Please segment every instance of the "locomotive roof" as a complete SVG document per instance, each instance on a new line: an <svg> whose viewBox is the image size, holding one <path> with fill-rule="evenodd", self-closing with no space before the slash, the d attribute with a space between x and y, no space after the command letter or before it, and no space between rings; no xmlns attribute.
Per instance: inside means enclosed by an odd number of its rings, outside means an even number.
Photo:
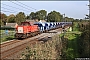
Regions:
<svg viewBox="0 0 90 60"><path fill-rule="evenodd" d="M26 22L20 22L23 23L30 23L28 24L32 25L36 22L30 22L24 21Z"/></svg>

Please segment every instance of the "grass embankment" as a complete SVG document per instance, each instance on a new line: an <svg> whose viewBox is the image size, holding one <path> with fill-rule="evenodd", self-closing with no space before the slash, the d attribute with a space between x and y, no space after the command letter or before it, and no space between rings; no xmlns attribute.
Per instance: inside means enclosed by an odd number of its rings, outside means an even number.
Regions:
<svg viewBox="0 0 90 60"><path fill-rule="evenodd" d="M13 34L12 36L8 36L1 38L0 44L1 43L7 41L14 39L14 38Z"/></svg>
<svg viewBox="0 0 90 60"><path fill-rule="evenodd" d="M22 54L22 59L29 59L27 60L33 59L37 59L35 60L40 59L41 60L41 59L45 60L43 59L49 59L47 60L52 59L60 59L59 54L60 56L61 50L61 38L60 40L59 35L55 35L57 36L54 36L48 40L47 41L45 40L41 40L42 43L38 42L36 44L32 45L33 44L27 45L30 46L26 48L25 51L24 51L20 54ZM44 41L45 41L45 42L44 43Z"/></svg>
<svg viewBox="0 0 90 60"><path fill-rule="evenodd" d="M11 30L7 33L5 33L5 30L0 30L0 34L1 38L0 39L1 39L0 43L7 41L14 39L14 31Z"/></svg>
<svg viewBox="0 0 90 60"><path fill-rule="evenodd" d="M66 58L69 59L74 59L78 57L79 57L78 52L78 48L77 44L79 37L81 33L82 32L77 31L73 31L71 32L66 32L65 35L63 32L63 34L59 35L62 36L63 36L63 35L64 34L64 37L65 39L66 37L68 41L67 46L67 48L62 50L65 50L62 52L66 54Z"/></svg>

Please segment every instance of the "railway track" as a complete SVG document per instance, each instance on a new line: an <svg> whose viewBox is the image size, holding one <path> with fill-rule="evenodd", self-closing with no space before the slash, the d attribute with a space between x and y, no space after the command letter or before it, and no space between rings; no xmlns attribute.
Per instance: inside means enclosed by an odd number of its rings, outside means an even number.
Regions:
<svg viewBox="0 0 90 60"><path fill-rule="evenodd" d="M19 42L21 40L14 40L12 41L7 42L5 43L1 44L0 43L1 47L5 47L12 44Z"/></svg>
<svg viewBox="0 0 90 60"><path fill-rule="evenodd" d="M7 57L12 55L16 53L26 47L27 42L25 43L12 48L5 51L1 52L1 58L3 59L7 58ZM32 41L28 41L31 42L32 44Z"/></svg>
<svg viewBox="0 0 90 60"><path fill-rule="evenodd" d="M19 40L11 40L13 41L6 42L2 44L0 44L1 46L1 48L3 48L10 45L21 41ZM37 35L36 34L36 36L37 36ZM37 37L37 39L38 39L38 38Z"/></svg>
<svg viewBox="0 0 90 60"><path fill-rule="evenodd" d="M12 58L10 59L14 58L12 59L16 58L15 55L15 54L25 49L27 45L28 47L28 44L33 44L40 41L45 38L47 38L51 36L57 34L55 33L42 33L42 34L29 38L22 40L18 41L18 40L12 42L6 43L6 44L1 46L1 54L0 52L1 56L1 59L7 59ZM56 31L60 31L60 29L56 29ZM49 31L51 32L55 32L55 30L51 30L53 31ZM9 46L6 48L5 50L5 46ZM13 45L13 46L12 47L12 45ZM11 47L10 48L10 46L11 46ZM13 55L14 55L14 56L13 57ZM11 56L12 56L12 57L11 58Z"/></svg>
<svg viewBox="0 0 90 60"><path fill-rule="evenodd" d="M1 50L2 52L10 49L23 43L27 41L28 41L29 38L21 40L15 40L11 41L1 44ZM32 36L31 38L33 38ZM30 40L31 40L31 39L30 38Z"/></svg>
<svg viewBox="0 0 90 60"><path fill-rule="evenodd" d="M49 36L45 35L45 34L46 33L42 34L38 37L32 37L32 39L30 40L27 39L28 41L19 45L9 49L5 50L1 52L1 59L4 59L10 56L12 56L12 54L14 54L25 48L27 46L28 42L31 44L36 43L34 42L39 42L37 41L41 39Z"/></svg>

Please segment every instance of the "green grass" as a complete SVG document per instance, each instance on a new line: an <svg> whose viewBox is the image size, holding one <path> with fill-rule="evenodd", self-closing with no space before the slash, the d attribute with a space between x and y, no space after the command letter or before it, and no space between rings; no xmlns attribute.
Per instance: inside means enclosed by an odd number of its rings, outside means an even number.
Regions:
<svg viewBox="0 0 90 60"><path fill-rule="evenodd" d="M7 41L14 39L14 36L6 36L8 37L1 38L0 44L1 43Z"/></svg>
<svg viewBox="0 0 90 60"><path fill-rule="evenodd" d="M79 26L77 22L73 22L74 26L73 24L73 31L79 31Z"/></svg>
<svg viewBox="0 0 90 60"><path fill-rule="evenodd" d="M1 33L5 32L5 30L0 30L0 34Z"/></svg>
<svg viewBox="0 0 90 60"><path fill-rule="evenodd" d="M63 36L64 33L63 33L59 35L61 36L59 37Z"/></svg>
<svg viewBox="0 0 90 60"><path fill-rule="evenodd" d="M82 32L77 31L74 31L70 32L66 32L66 35L65 33L64 38L67 38L68 40L68 44L67 49L63 52L65 52L67 58L69 59L73 59L79 57L78 53L76 52L78 51L77 48L77 42L79 37L81 33ZM62 36L64 34L59 35Z"/></svg>
<svg viewBox="0 0 90 60"><path fill-rule="evenodd" d="M0 30L2 32L6 31L4 30Z"/></svg>
<svg viewBox="0 0 90 60"><path fill-rule="evenodd" d="M66 35L68 38L68 40L72 40L76 38L75 34L72 34L70 33Z"/></svg>
<svg viewBox="0 0 90 60"><path fill-rule="evenodd" d="M12 30L11 29L9 33L8 34L10 35L5 35L5 30L0 30L0 35L4 37L0 38L0 40L1 38L0 43L7 41L14 39L14 34L13 36L14 31Z"/></svg>
<svg viewBox="0 0 90 60"><path fill-rule="evenodd" d="M72 33L77 34L81 34L83 32L77 31L73 31L69 32L65 32L68 33Z"/></svg>

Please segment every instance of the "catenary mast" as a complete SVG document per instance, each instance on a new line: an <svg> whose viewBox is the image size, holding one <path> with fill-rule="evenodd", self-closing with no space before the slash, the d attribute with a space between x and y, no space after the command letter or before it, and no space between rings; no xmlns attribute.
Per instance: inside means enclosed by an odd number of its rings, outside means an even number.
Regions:
<svg viewBox="0 0 90 60"><path fill-rule="evenodd" d="M90 19L90 0L89 1L89 6L88 4L89 8L89 21Z"/></svg>

